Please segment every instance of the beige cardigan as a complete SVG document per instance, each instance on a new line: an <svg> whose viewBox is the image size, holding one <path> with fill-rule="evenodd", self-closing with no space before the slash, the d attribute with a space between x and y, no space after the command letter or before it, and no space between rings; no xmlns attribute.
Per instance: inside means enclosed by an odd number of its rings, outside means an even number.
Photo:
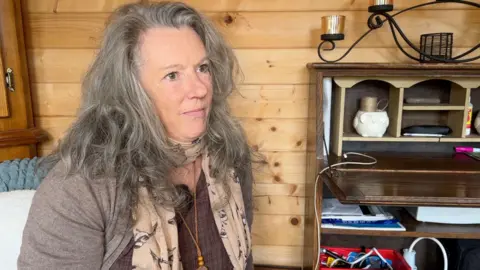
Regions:
<svg viewBox="0 0 480 270"><path fill-rule="evenodd" d="M62 166L58 165L52 169L39 187L34 197L24 232L20 255L18 259L18 270L36 269L53 269L57 270L66 269L86 269L90 270L101 269L109 269L127 245L133 236L129 217L120 217L119 210L116 206L116 179L100 179L96 181L88 181L80 177L71 177L65 178ZM252 223L252 183L243 183L242 188L247 218L250 228ZM246 269L253 269L251 255Z"/></svg>

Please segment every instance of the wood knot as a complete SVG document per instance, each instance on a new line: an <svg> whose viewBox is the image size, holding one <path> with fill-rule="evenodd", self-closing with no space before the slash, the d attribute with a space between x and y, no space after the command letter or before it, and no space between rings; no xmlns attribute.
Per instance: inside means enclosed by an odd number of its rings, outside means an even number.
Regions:
<svg viewBox="0 0 480 270"><path fill-rule="evenodd" d="M262 121L263 119L259 117L255 118L256 121Z"/></svg>
<svg viewBox="0 0 480 270"><path fill-rule="evenodd" d="M258 145L253 145L252 148L254 151L258 151L259 149Z"/></svg>
<svg viewBox="0 0 480 270"><path fill-rule="evenodd" d="M274 165L274 167L276 167L280 166L280 163L279 162L275 162Z"/></svg>
<svg viewBox="0 0 480 270"><path fill-rule="evenodd" d="M290 219L290 223L295 226L297 226L300 222L298 218L296 217L294 217Z"/></svg>
<svg viewBox="0 0 480 270"><path fill-rule="evenodd" d="M301 146L302 145L302 141L297 141L296 144L297 146Z"/></svg>
<svg viewBox="0 0 480 270"><path fill-rule="evenodd" d="M273 132L274 132L278 129L274 126L273 126L269 129Z"/></svg>
<svg viewBox="0 0 480 270"><path fill-rule="evenodd" d="M234 18L229 14L228 14L226 15L225 15L223 19L225 24L228 25L232 24L234 22Z"/></svg>
<svg viewBox="0 0 480 270"><path fill-rule="evenodd" d="M277 175L276 175L273 177L275 182L281 182L281 178Z"/></svg>

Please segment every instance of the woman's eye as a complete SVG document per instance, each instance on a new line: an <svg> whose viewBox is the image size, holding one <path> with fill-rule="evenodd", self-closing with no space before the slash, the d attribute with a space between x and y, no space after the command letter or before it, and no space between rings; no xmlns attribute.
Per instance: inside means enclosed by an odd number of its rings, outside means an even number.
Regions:
<svg viewBox="0 0 480 270"><path fill-rule="evenodd" d="M172 72L168 74L164 77L168 79L168 80L172 80L172 81L177 79L178 77L178 73L176 72Z"/></svg>
<svg viewBox="0 0 480 270"><path fill-rule="evenodd" d="M210 72L210 68L209 64L203 64L199 67L199 71L203 73L208 73Z"/></svg>

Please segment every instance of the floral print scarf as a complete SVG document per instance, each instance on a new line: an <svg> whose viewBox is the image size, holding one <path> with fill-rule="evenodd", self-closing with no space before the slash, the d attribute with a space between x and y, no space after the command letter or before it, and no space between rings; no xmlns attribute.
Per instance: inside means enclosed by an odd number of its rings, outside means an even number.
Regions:
<svg viewBox="0 0 480 270"><path fill-rule="evenodd" d="M226 193L221 182L217 182L215 178L211 177L208 154L203 139L199 139L190 144L184 144L173 141L177 146L183 150L184 158L180 163L185 164L192 162L200 155L202 155L202 168L204 172L209 194L210 202L216 225L226 251L235 270L244 270L251 251L251 237L247 222L242 193L239 179L232 170L229 177L226 181L231 191L231 195L228 200L228 204L223 203ZM168 208L153 204L148 195L146 188L141 187L139 191L139 202L135 212L134 237L135 243L132 262L133 269L141 270L166 269L182 270L178 241L178 232L175 220L175 212L173 208Z"/></svg>

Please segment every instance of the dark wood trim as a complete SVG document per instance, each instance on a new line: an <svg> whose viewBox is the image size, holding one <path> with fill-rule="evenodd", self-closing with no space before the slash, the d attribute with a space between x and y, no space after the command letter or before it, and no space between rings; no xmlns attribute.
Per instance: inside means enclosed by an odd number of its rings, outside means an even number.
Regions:
<svg viewBox="0 0 480 270"><path fill-rule="evenodd" d="M447 77L455 78L456 77L465 77L480 78L480 64L406 64L370 63L322 64L322 63L307 63L307 68L320 72L324 76L361 76L390 77L395 77L416 76L436 78Z"/></svg>
<svg viewBox="0 0 480 270"><path fill-rule="evenodd" d="M44 141L48 139L47 133L42 130L38 128L32 128L28 129L13 130L5 131L0 132L0 147L7 147L23 145L35 144Z"/></svg>
<svg viewBox="0 0 480 270"><path fill-rule="evenodd" d="M306 68L313 69L338 70L353 69L361 70L376 69L391 69L396 71L401 70L442 70L462 70L462 72L466 70L475 70L480 71L480 64L441 64L443 63L436 64L432 64L424 63L426 64L416 63L409 64L399 63L339 63L335 64L321 63L308 63Z"/></svg>
<svg viewBox="0 0 480 270"><path fill-rule="evenodd" d="M357 171L355 172L339 172L331 178L329 175L324 174L322 178L332 192L340 202L348 204L378 205L417 206L438 206L461 207L480 207L480 185L477 183L480 178L480 174L464 174L424 173L362 172Z"/></svg>

